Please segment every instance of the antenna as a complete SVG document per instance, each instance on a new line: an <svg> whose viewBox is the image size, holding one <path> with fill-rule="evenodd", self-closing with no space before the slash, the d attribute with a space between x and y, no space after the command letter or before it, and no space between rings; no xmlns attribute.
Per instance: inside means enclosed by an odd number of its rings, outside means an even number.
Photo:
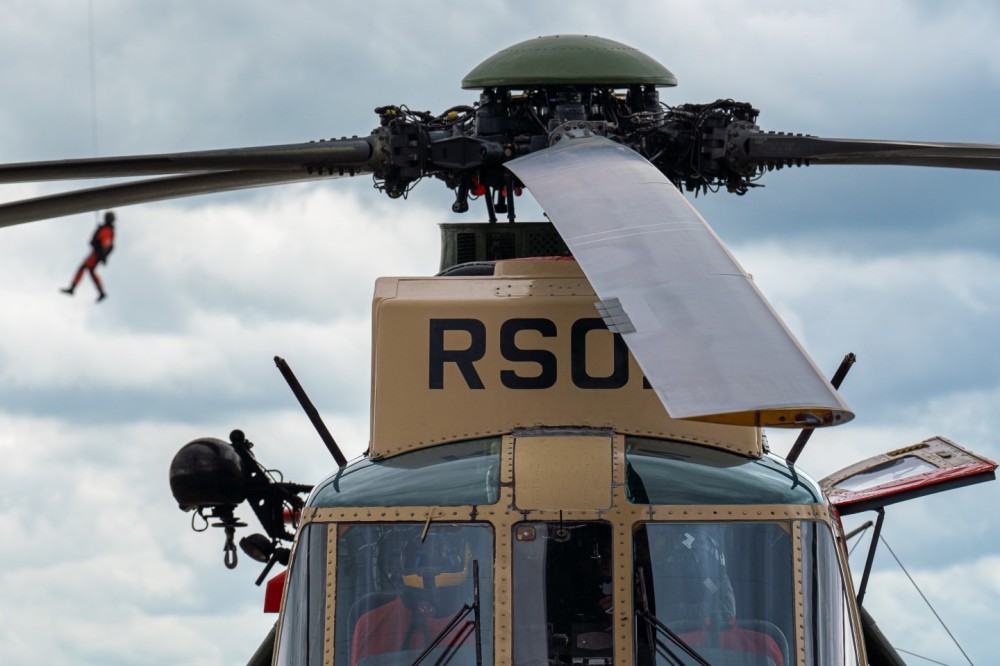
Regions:
<svg viewBox="0 0 1000 666"><path fill-rule="evenodd" d="M301 405L323 441L340 468L347 466L347 460L322 420L318 412L308 397L289 366L283 358L275 356L273 360Z"/></svg>
<svg viewBox="0 0 1000 666"><path fill-rule="evenodd" d="M787 463L794 464L816 428L805 428L800 434L793 445L786 458ZM854 353L848 353L843 359L840 365L831 380L831 385L838 390L847 373L856 361L856 357Z"/></svg>

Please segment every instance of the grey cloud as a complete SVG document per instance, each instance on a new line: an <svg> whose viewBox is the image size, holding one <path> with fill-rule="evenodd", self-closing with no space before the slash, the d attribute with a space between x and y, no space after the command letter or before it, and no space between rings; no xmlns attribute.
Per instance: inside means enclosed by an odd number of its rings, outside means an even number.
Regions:
<svg viewBox="0 0 1000 666"><path fill-rule="evenodd" d="M82 257L94 218L82 215L0 233L0 449L6 462L0 524L16 537L0 549L5 590L0 612L10 623L0 633L0 656L14 662L243 664L273 619L261 615L253 567L224 571L213 535L193 534L167 493L165 465L186 440L243 427L260 448L261 459L306 483L333 466L270 363L274 353L286 355L330 423L356 454L367 440L368 358L356 339L365 336L374 276L435 272L435 221L483 218L481 209L457 219L439 182L422 183L408 201L388 202L360 180L206 197L121 210L121 244L104 271L112 298L96 307L86 284L72 301L57 293ZM604 35L641 48L674 70L682 84L662 96L671 103L735 96L761 108L761 127L836 136L999 141L997 11L990 3L685 3L577 2L570 13L494 1L470 9L432 0L413 13L387 2L177 5L94 0L99 152L138 153L289 142L369 132L377 104L400 104L435 111L477 99L458 82L475 64L502 47L543 33L578 32ZM803 467L824 472L938 432L995 457L997 375L994 273L998 247L994 174L899 169L814 167L770 173L747 197L719 194L691 199L758 279L825 370L849 350L862 355L844 390L860 417L853 426L817 434L803 458ZM92 147L86 12L54 1L19 4L0 28L0 58L15 65L0 70L0 160L35 160L87 155ZM995 504L997 490L981 485L892 512L888 532L906 560L933 578L974 573L999 548L983 506ZM966 620L973 658L989 654L995 607ZM889 266L914 283L879 284L878 268ZM51 583L42 591L15 584L22 574ZM930 264L950 259L936 282L925 279ZM34 188L4 186L0 195L11 198ZM94 617L116 635L102 644ZM94 359L109 344L119 352L108 362ZM59 625L57 640L38 627ZM891 632L891 613L879 625Z"/></svg>

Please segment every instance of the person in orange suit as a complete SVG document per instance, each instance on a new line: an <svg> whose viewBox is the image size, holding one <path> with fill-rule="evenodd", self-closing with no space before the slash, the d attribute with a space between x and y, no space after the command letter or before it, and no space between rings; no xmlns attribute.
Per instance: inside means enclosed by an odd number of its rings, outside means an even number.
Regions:
<svg viewBox="0 0 1000 666"><path fill-rule="evenodd" d="M98 291L98 303L108 296L104 290L102 282L96 271L98 264L105 264L114 246L115 229L114 224L116 215L110 211L105 214L103 223L97 227L90 241L91 252L84 260L77 271L69 287L60 290L72 296L85 271L88 271Z"/></svg>

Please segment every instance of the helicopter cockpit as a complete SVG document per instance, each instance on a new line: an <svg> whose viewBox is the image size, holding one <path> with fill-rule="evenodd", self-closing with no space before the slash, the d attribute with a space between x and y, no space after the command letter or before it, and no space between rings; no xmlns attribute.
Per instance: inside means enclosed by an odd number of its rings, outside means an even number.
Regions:
<svg viewBox="0 0 1000 666"><path fill-rule="evenodd" d="M336 473L313 491L290 570L276 664L321 664L330 650L333 663L367 666L382 664L644 664L783 665L799 663L858 663L857 628L851 623L849 590L839 563L829 514L817 485L770 455L752 459L683 442L594 432L582 434L542 429L436 446L378 461L362 460ZM521 501L536 501L548 490L534 486L531 473L517 478L519 450L558 449L569 445L609 459L622 455L621 484L576 475L577 508L558 510L521 509ZM549 473L562 494L566 484L555 481L561 467L575 467L569 460L552 459Z"/></svg>

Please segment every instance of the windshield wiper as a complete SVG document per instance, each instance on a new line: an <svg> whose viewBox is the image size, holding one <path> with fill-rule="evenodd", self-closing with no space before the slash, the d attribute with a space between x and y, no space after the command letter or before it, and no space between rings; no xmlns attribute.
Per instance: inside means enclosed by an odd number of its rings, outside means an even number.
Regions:
<svg viewBox="0 0 1000 666"><path fill-rule="evenodd" d="M473 603L463 605L450 620L447 625L442 628L431 642L414 661L411 666L418 666L459 623L472 611L473 615L472 623L475 633L475 644L476 666L482 666L481 616L480 605L479 567L478 560L473 560ZM462 638L447 647L435 664L446 664L457 650L459 645L468 637L465 626L455 638Z"/></svg>
<svg viewBox="0 0 1000 666"><path fill-rule="evenodd" d="M665 636L692 659L701 666L711 666L711 664L699 654L675 632L661 622L654 615L649 615L642 611L637 611L636 616L646 622L648 627L656 632L650 649L655 649L657 653L664 655L680 666L684 666L685 662L681 660L671 648L659 638L660 633Z"/></svg>
<svg viewBox="0 0 1000 666"><path fill-rule="evenodd" d="M711 664L699 654L679 635L664 624L650 611L642 567L638 568L640 595L642 607L635 615L646 623L649 646L651 650L668 658L678 665L683 666L684 663L670 647L659 638L661 634L665 636L674 644L701 666L711 666Z"/></svg>

